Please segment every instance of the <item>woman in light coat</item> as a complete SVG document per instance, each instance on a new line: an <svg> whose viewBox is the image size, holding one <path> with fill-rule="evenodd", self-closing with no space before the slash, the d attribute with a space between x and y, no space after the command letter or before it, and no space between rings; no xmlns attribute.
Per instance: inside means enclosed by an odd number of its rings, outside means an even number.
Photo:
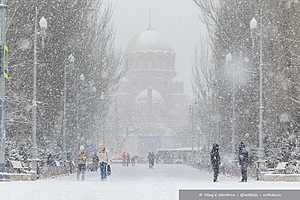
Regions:
<svg viewBox="0 0 300 200"><path fill-rule="evenodd" d="M87 158L84 148L84 146L80 146L80 150L79 152L78 159L77 164L78 162L77 176L77 180L80 180L80 176L82 181L83 180L85 179L86 164Z"/></svg>
<svg viewBox="0 0 300 200"><path fill-rule="evenodd" d="M101 176L101 180L103 180L107 178L107 167L109 159L108 158L108 154L106 150L105 146L101 146L100 149L99 156L98 154L99 159L100 169Z"/></svg>

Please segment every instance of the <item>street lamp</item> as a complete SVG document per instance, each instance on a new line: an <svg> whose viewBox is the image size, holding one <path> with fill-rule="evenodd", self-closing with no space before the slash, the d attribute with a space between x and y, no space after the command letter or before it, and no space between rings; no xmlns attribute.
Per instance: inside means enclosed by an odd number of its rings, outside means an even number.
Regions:
<svg viewBox="0 0 300 200"><path fill-rule="evenodd" d="M103 122L102 129L102 134L103 132L102 136L102 138L103 136L102 141L105 146L105 136L104 123L106 122ZM105 99L105 95L103 91L100 96L100 98L101 104Z"/></svg>
<svg viewBox="0 0 300 200"><path fill-rule="evenodd" d="M46 30L48 25L47 21L44 16L42 16L39 22L39 25L41 29L42 43L42 48L43 50L45 45L44 43L46 42L44 42L46 35Z"/></svg>
<svg viewBox="0 0 300 200"><path fill-rule="evenodd" d="M263 31L262 6L262 1L261 1L259 17L260 17L260 23L259 28L260 26L259 35L260 38L259 43L259 135L258 154L258 171L259 173L261 169L260 163L263 163L264 152L263 143L263 108L264 110L263 103ZM252 37L253 50L254 52L254 34L253 34L257 29L257 22L255 18L253 18L250 22L251 37ZM253 58L255 54L253 52L253 56ZM257 176L257 179L259 179L259 176Z"/></svg>
<svg viewBox="0 0 300 200"><path fill-rule="evenodd" d="M192 150L191 149L192 153L192 164L194 164L194 106L192 103L189 108L191 120L191 140L192 138L191 142L191 146Z"/></svg>
<svg viewBox="0 0 300 200"><path fill-rule="evenodd" d="M80 80L83 81L85 81L85 77L84 74L81 74L80 76Z"/></svg>
<svg viewBox="0 0 300 200"><path fill-rule="evenodd" d="M35 9L35 13L34 30L34 57L33 76L33 98L32 102L33 116L32 132L33 150L33 160L36 160L38 155L37 154L37 141L36 137L37 115L37 100L36 102L37 94L37 63L37 50L38 36L40 33L38 30L38 10L36 5ZM46 31L47 27L47 22L45 18L43 17L42 17L39 22L40 28L41 28L42 38L46 37L45 36ZM36 167L37 167L35 163L33 163L34 171ZM44 32L44 36L43 34Z"/></svg>
<svg viewBox="0 0 300 200"><path fill-rule="evenodd" d="M201 133L201 129L198 125L197 127L197 153L198 155L200 151L200 147Z"/></svg>
<svg viewBox="0 0 300 200"><path fill-rule="evenodd" d="M81 94L80 96L81 90L81 83L79 82L76 84L78 85L76 99L77 112L76 115L76 122L77 138L80 145L81 142L80 141L82 140L79 128L80 128L79 125L79 119L80 105L80 101L79 101ZM84 74L80 74L79 77L79 78L81 82L85 81L85 77Z"/></svg>
<svg viewBox="0 0 300 200"><path fill-rule="evenodd" d="M91 90L94 95L97 91L97 88L94 86L92 86Z"/></svg>
<svg viewBox="0 0 300 200"><path fill-rule="evenodd" d="M67 147L66 140L66 123L67 119L66 118L67 100L67 66L69 65L65 64L64 73L64 102L63 119L63 155L62 155L64 160L68 159L67 158L67 150L66 145ZM75 60L75 56L74 58L73 54L70 54L67 59L72 68L73 68ZM42 24L47 24L43 19L42 21L43 17L40 22L43 21Z"/></svg>
<svg viewBox="0 0 300 200"><path fill-rule="evenodd" d="M250 22L250 34L252 41L252 49L254 52L255 42L254 37L255 39L254 33L256 32L257 28L258 24L257 26L257 22L255 18L256 17L253 17Z"/></svg>
<svg viewBox="0 0 300 200"><path fill-rule="evenodd" d="M229 64L232 60L232 55L233 54L229 53L226 55L226 63Z"/></svg>
<svg viewBox="0 0 300 200"><path fill-rule="evenodd" d="M235 73L237 73L233 71L231 72L232 74L232 136L231 140L232 150L233 158L235 158L235 134L236 136L235 131L236 116L235 107L235 93L236 77ZM232 54L230 53L229 52L226 56L226 61L227 67L231 66L232 64Z"/></svg>
<svg viewBox="0 0 300 200"><path fill-rule="evenodd" d="M5 137L6 139L5 132L5 116L6 112L5 107L5 102L6 90L5 79L2 77L0 81L0 89L1 107L1 111L0 116L1 114L0 135L0 172L4 171L5 169ZM6 52L5 52L4 48L6 41L7 18L7 1L5 0L0 0L0 52L0 61L1 67L3 67L2 71L6 70L4 69L7 65ZM0 179L2 178L1 176Z"/></svg>

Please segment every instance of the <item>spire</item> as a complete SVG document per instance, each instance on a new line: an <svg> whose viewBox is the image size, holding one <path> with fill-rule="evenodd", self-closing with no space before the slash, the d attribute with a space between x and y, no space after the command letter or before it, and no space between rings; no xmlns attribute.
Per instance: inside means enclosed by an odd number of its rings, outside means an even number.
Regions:
<svg viewBox="0 0 300 200"><path fill-rule="evenodd" d="M148 28L146 29L151 30L152 28L151 15L151 10L149 7L149 11L148 22Z"/></svg>

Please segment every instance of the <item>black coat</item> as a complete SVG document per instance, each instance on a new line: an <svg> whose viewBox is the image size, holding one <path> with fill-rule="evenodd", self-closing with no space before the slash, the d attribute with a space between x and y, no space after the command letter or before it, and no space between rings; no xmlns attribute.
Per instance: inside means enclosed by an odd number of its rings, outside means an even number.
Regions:
<svg viewBox="0 0 300 200"><path fill-rule="evenodd" d="M247 167L249 162L249 156L248 152L245 148L241 148L243 149L240 149L239 154L239 164L243 167Z"/></svg>
<svg viewBox="0 0 300 200"><path fill-rule="evenodd" d="M215 168L219 168L221 161L220 163L220 158L219 151L217 149L213 149L210 154L212 167Z"/></svg>

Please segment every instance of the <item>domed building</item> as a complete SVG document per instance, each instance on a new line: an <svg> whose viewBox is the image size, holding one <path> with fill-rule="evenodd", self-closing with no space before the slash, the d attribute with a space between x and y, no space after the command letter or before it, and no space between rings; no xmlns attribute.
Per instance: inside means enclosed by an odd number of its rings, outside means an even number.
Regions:
<svg viewBox="0 0 300 200"><path fill-rule="evenodd" d="M134 37L129 43L125 53L125 64L127 71L126 75L121 81L119 90L117 94L117 98L118 122L120 127L121 135L125 142L120 142L122 149L137 155L144 155L150 151L155 151L159 148L170 148L179 143L175 132L186 124L187 109L184 92L184 84L176 80L175 63L175 51L166 41L159 32L150 27L148 29Z"/></svg>

